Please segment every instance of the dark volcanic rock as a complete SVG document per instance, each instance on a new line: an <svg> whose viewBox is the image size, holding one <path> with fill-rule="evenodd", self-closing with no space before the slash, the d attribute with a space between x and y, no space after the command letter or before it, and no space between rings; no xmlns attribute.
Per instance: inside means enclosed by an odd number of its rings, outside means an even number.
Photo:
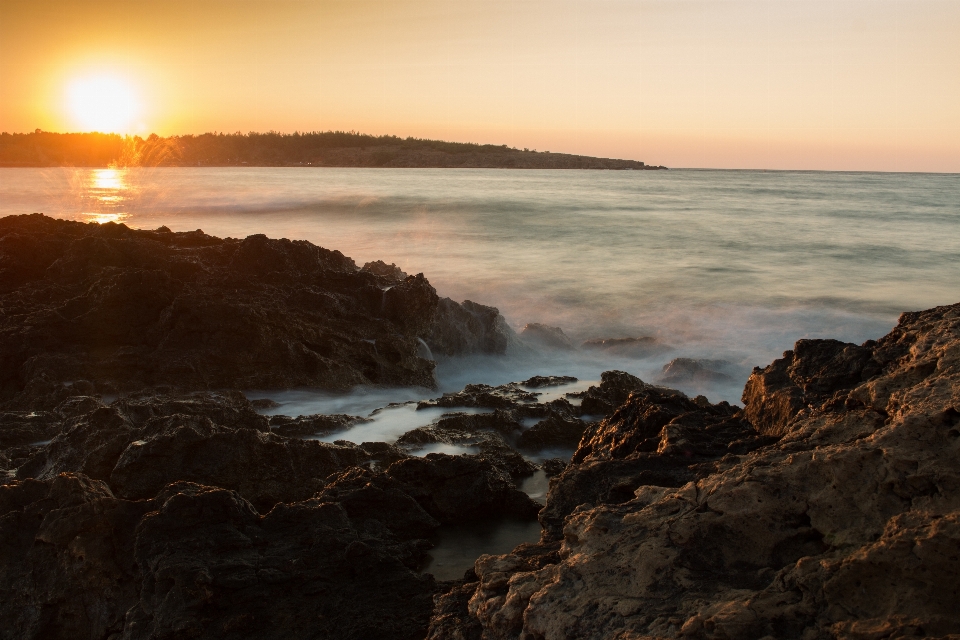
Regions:
<svg viewBox="0 0 960 640"><path fill-rule="evenodd" d="M368 383L433 386L433 363L418 356L419 337L433 321L439 298L421 274L401 280L358 268L349 258L303 241L273 240L259 234L242 240L216 238L199 232L179 233L134 230L112 223L101 225L54 220L38 214L0 219L0 302L5 310L0 323L0 402L18 401L36 411L44 398L48 409L68 395L79 395L63 385L80 380L100 391L133 390L164 385L190 390L213 388L274 388L306 385L337 390Z"/></svg>
<svg viewBox="0 0 960 640"><path fill-rule="evenodd" d="M437 524L404 493L376 504L382 511L398 517L393 533L358 516L364 496L344 495L347 506L318 499L277 506L264 517L235 492L183 482L166 487L154 500L130 501L115 498L103 483L79 475L65 474L46 481L24 480L0 489L0 639L95 638L155 639L181 637L266 638L312 637L418 639L425 635L436 586L431 576L417 574L410 568L422 562L425 541L404 541L406 537L430 530Z"/></svg>
<svg viewBox="0 0 960 640"><path fill-rule="evenodd" d="M509 347L517 342L516 335L496 308L483 305L468 300L459 304L448 298L443 298L439 300L436 314L430 327L423 336L431 351L437 354L450 356L474 353L499 354L505 353Z"/></svg>
<svg viewBox="0 0 960 640"><path fill-rule="evenodd" d="M316 499L324 502L339 502L358 531L371 530L383 538L382 529L388 530L392 536L400 540L419 539L427 538L440 524L424 510L409 494L405 485L389 475L355 467L332 477L329 483L317 494Z"/></svg>
<svg viewBox="0 0 960 640"><path fill-rule="evenodd" d="M28 480L0 487L0 636L3 640L101 638L121 632L126 611L138 600L137 569L133 553L136 527L142 516L153 508L152 503L117 500L105 484L79 475L63 475L44 482Z"/></svg>
<svg viewBox="0 0 960 640"><path fill-rule="evenodd" d="M269 427L272 433L289 437L300 437L322 435L343 431L357 424L370 421L369 419L360 417L341 414L326 415L318 414L306 416L300 416L293 418L283 415L269 416Z"/></svg>
<svg viewBox="0 0 960 640"><path fill-rule="evenodd" d="M601 373L601 382L599 386L591 386L582 397L580 408L583 415L609 415L626 400L633 391L641 390L651 387L640 379L625 372L613 370Z"/></svg>
<svg viewBox="0 0 960 640"><path fill-rule="evenodd" d="M534 376L519 383L522 386L530 388L539 388L553 386L558 386L577 382L579 380L575 377L569 376Z"/></svg>
<svg viewBox="0 0 960 640"><path fill-rule="evenodd" d="M152 433L130 443L123 451L110 475L110 483L118 495L128 498L151 498L168 484L182 480L234 490L265 512L279 502L297 502L309 498L322 488L324 477L362 461L355 450L315 441L281 437L248 429L229 429L201 419L174 416L150 425L145 431Z"/></svg>
<svg viewBox="0 0 960 640"><path fill-rule="evenodd" d="M391 283L396 284L404 281L409 276L398 267L392 263L388 265L380 260L371 262L368 262L363 265L362 270L387 279Z"/></svg>
<svg viewBox="0 0 960 640"><path fill-rule="evenodd" d="M575 348L572 342L564 333L561 328L546 325L538 323L528 323L520 333L521 339L528 343L549 349L572 350Z"/></svg>
<svg viewBox="0 0 960 640"><path fill-rule="evenodd" d="M142 397L119 400L109 407L100 407L86 415L68 420L62 432L17 470L18 478L53 478L63 472L75 472L106 482L118 496L131 499L152 498L166 485L181 480L236 490L260 509L267 510L278 502L294 502L309 498L323 487L325 476L369 459L369 455L361 449L278 436L268 432L267 419L255 413L241 393L227 394L201 394L184 397Z"/></svg>
<svg viewBox="0 0 960 640"><path fill-rule="evenodd" d="M135 557L143 577L137 604L128 613L123 637L132 640L184 637L253 638L328 637L358 639L376 637L414 640L424 636L435 589L432 577L413 573L395 556L369 538L362 540L341 504L316 501L278 505L264 517L234 492L205 487L176 485L170 488L160 510L148 514L138 526Z"/></svg>
<svg viewBox="0 0 960 640"><path fill-rule="evenodd" d="M472 414L458 413L446 414L435 423L409 431L398 439L397 445L414 451L422 449L424 445L440 443L466 447L474 451L470 457L482 460L505 472L515 479L528 476L536 471L537 467L522 456L514 448L523 429L512 412L498 410L493 413L483 414Z"/></svg>
<svg viewBox="0 0 960 640"><path fill-rule="evenodd" d="M515 408L522 403L535 403L539 394L522 389L518 383L510 383L494 387L483 384L477 384L467 385L462 392L446 393L440 398L418 403L418 409L430 407L438 407L453 408L462 407L500 409L510 409Z"/></svg>
<svg viewBox="0 0 960 640"><path fill-rule="evenodd" d="M442 523L455 523L489 517L513 516L523 518L533 518L541 507L516 488L510 476L487 461L469 456L452 456L434 453L422 458L412 458L394 463L386 471L387 475L405 484L410 495L417 500L428 513Z"/></svg>
<svg viewBox="0 0 960 640"><path fill-rule="evenodd" d="M576 448L589 424L577 418L572 418L556 415L551 415L523 432L518 439L518 446L526 450L537 451L548 448L571 449Z"/></svg>
<svg viewBox="0 0 960 640"><path fill-rule="evenodd" d="M469 603L479 585L473 573L474 580L457 585L448 591L436 597L434 610L432 614L427 640L433 640L443 638L451 640L482 640L483 629L478 619L469 613Z"/></svg>
<svg viewBox="0 0 960 640"><path fill-rule="evenodd" d="M0 450L52 439L60 431L62 416L54 412L23 412L8 412L0 413Z"/></svg>

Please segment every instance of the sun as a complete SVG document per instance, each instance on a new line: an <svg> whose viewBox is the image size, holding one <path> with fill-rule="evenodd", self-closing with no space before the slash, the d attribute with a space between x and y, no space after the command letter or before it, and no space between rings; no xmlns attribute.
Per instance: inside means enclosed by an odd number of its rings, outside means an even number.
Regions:
<svg viewBox="0 0 960 640"><path fill-rule="evenodd" d="M102 74L77 78L70 82L67 88L67 99L69 111L76 123L85 131L94 131L116 133L128 133L139 107L134 90L129 83L116 76Z"/></svg>

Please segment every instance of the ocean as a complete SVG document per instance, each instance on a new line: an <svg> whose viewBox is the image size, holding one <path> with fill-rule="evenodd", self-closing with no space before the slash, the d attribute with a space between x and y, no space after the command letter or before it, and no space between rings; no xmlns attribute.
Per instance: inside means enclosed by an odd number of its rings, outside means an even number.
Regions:
<svg viewBox="0 0 960 640"><path fill-rule="evenodd" d="M623 369L653 383L662 377L664 364L677 357L705 360L720 377L674 384L686 392L736 403L751 368L768 364L800 338L834 338L858 343L888 333L900 313L960 301L960 175L682 170L660 171L609 171L296 168L0 169L0 215L38 212L75 220L121 222L136 228L200 229L216 236L242 237L257 233L310 241L363 262L382 259L412 274L423 272L441 296L496 306L517 331L534 322L560 327L575 345L590 339L652 337L660 348L645 354L598 351L526 351L505 357L473 357L439 362L438 385L446 392L473 382L497 384L538 374L573 375L588 383L606 369ZM349 410L362 414L388 402L427 397L429 391L371 390L346 396L291 391L284 411Z"/></svg>

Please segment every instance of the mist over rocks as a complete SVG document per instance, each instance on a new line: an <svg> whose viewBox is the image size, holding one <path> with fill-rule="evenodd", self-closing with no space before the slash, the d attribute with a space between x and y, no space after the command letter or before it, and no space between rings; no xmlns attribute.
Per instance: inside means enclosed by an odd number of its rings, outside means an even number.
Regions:
<svg viewBox="0 0 960 640"><path fill-rule="evenodd" d="M521 339L529 343L549 349L572 350L575 348L572 342L566 335L561 328L538 323L529 323L525 325L520 334Z"/></svg>
<svg viewBox="0 0 960 640"><path fill-rule="evenodd" d="M642 358L658 355L670 351L673 347L665 344L655 337L644 336L642 337L612 338L601 338L587 340L580 345L580 349L599 351L606 353L627 357Z"/></svg>
<svg viewBox="0 0 960 640"><path fill-rule="evenodd" d="M902 315L898 326L884 338L857 346L830 340L804 340L772 365L755 371L744 392L744 410L653 388L638 389L614 414L586 433L569 466L551 484L541 519L546 527L539 554L556 559L537 566L526 559L538 549L477 559L474 594L439 601L430 638L459 638L447 622L459 615L479 638L716 638L765 637L828 638L936 637L960 633L960 611L956 608L960 570L960 371L960 304Z"/></svg>

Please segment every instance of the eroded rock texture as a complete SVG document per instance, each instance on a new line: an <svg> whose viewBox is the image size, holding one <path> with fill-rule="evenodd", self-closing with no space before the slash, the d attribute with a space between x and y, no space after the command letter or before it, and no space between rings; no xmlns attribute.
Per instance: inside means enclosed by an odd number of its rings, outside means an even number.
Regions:
<svg viewBox="0 0 960 640"><path fill-rule="evenodd" d="M652 390L637 390L614 415L586 434L570 466L553 482L541 519L545 520L544 558L550 537L563 535L558 559L539 567L516 554L483 557L476 562L477 585L465 606L463 595L440 600L430 638L456 638L448 623L455 615L480 624L471 637L524 639L689 637L696 638L842 638L937 637L960 632L960 342L960 304L902 316L899 325L885 338L860 346L828 341L801 341L791 353L751 377L744 394L745 411Z"/></svg>
<svg viewBox="0 0 960 640"><path fill-rule="evenodd" d="M426 331L436 312L439 297L421 274L398 281L381 270L360 270L350 258L303 241L273 240L259 234L242 240L217 238L197 232L139 231L115 224L85 224L32 215L0 219L0 293L4 310L0 336L0 394L5 401L18 397L36 397L78 380L94 381L99 392L169 385L193 391L208 388L271 388L307 385L339 389L370 382L432 386L433 363L418 356L418 336Z"/></svg>
<svg viewBox="0 0 960 640"><path fill-rule="evenodd" d="M31 638L155 639L179 637L270 638L308 637L417 639L425 636L438 586L431 576L417 573L440 523L461 524L483 518L534 517L540 506L518 489L509 473L482 457L435 455L414 459L393 445L382 443L328 443L278 436L240 393L233 392L172 396L135 396L104 405L95 398L76 397L32 426L39 433L55 433L50 443L33 447L25 461L0 483L0 639Z"/></svg>
<svg viewBox="0 0 960 640"><path fill-rule="evenodd" d="M114 393L161 387L190 391L224 388L286 388L305 385L341 391L362 383L434 386L433 365L422 345L425 337L438 354L503 353L513 334L495 307L441 300L422 274L408 276L395 266L369 262L361 270L350 258L304 241L274 240L258 234L241 240L216 238L202 232L174 233L163 227L156 231L134 230L120 224L82 224L34 214L0 219L0 405L31 410L52 409L63 399L82 393Z"/></svg>

